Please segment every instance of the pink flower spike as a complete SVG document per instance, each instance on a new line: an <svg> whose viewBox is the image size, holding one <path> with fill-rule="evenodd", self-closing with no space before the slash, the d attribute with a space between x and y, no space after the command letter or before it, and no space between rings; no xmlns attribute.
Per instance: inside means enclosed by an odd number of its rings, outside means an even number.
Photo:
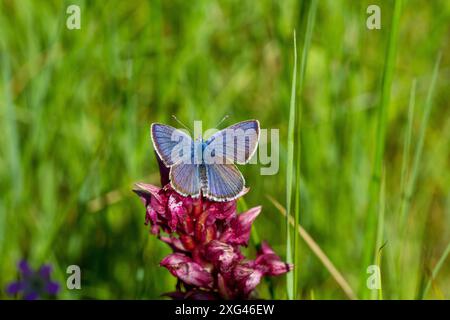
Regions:
<svg viewBox="0 0 450 320"><path fill-rule="evenodd" d="M160 266L167 268L171 274L177 278L176 292L171 292L166 295L174 299L191 299L195 300L210 299L240 299L257 298L253 291L261 281L263 276L273 276L285 273L292 269L293 265L284 263L266 242L262 243L255 260L248 260L241 251L241 246L248 246L252 225L261 211L261 206L252 208L240 214L236 212L236 200L225 202L218 202L205 198L202 194L198 197L184 196L172 188L168 179L169 169L158 159L161 171L162 188L149 184L137 183L133 191L138 195L145 205L145 225L151 225L151 232L155 234L157 238L170 246L172 253L167 256L160 262ZM249 189L245 189L239 196L244 195Z"/></svg>
<svg viewBox="0 0 450 320"><path fill-rule="evenodd" d="M211 274L206 271L201 265L193 261L187 256L181 253L173 253L164 258L161 262L160 265L167 268L171 273L185 283L194 286L199 287L208 288L212 287L213 280Z"/></svg>

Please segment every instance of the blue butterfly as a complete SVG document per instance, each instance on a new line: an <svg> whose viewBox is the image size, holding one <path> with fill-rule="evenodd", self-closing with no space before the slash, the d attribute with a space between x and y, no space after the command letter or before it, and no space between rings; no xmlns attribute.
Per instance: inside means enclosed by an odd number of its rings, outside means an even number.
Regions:
<svg viewBox="0 0 450 320"><path fill-rule="evenodd" d="M245 192L245 179L235 164L246 164L255 152L259 141L260 126L258 120L247 120L236 124L217 132L205 141L201 136L194 141L185 131L163 124L155 123L151 124L151 136L154 148L163 163L170 169L169 178L172 188L184 196L198 197L202 194L208 199L221 202L234 200Z"/></svg>

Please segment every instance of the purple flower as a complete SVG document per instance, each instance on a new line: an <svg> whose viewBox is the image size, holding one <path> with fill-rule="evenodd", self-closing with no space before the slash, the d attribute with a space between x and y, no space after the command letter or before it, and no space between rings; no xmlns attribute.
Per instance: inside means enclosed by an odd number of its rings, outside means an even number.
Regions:
<svg viewBox="0 0 450 320"><path fill-rule="evenodd" d="M20 275L20 279L9 284L6 289L7 294L12 296L21 295L24 300L33 300L55 296L59 290L59 283L52 281L50 277L52 269L50 265L43 265L37 270L32 270L26 261L23 260L18 263L18 268Z"/></svg>
<svg viewBox="0 0 450 320"><path fill-rule="evenodd" d="M262 210L261 206L254 207L242 213L238 214L236 210L236 200L225 202L215 202L202 197L195 199L178 194L167 182L167 170L161 170L161 178L166 184L161 188L146 183L137 183L133 191L140 197L146 209L145 224L150 226L150 232L169 245L173 252L162 260L160 265L168 269L170 273L178 279L177 291L165 294L174 299L247 299L252 296L254 290L264 276L277 276L292 270L292 265L284 263L266 243L263 242L255 260L248 260L241 252L240 246L248 246L252 224Z"/></svg>
<svg viewBox="0 0 450 320"><path fill-rule="evenodd" d="M236 287L242 292L244 296L247 296L251 291L255 289L260 282L263 275L261 271L251 266L251 263L247 263L243 264L240 264L235 267L233 274L236 283Z"/></svg>
<svg viewBox="0 0 450 320"><path fill-rule="evenodd" d="M232 246L226 243L216 240L212 240L206 247L206 252L205 257L215 265L220 271L220 272L225 274L230 273L235 264L241 257L235 250Z"/></svg>
<svg viewBox="0 0 450 320"><path fill-rule="evenodd" d="M288 264L282 261L281 260L266 242L263 242L260 250L256 259L254 263L255 267L259 270L265 275L271 276L275 276L283 274L293 269L293 264Z"/></svg>
<svg viewBox="0 0 450 320"><path fill-rule="evenodd" d="M236 217L232 220L228 227L221 236L221 240L238 245L243 245L247 246L250 236L251 226L254 221L261 211L261 206L259 206L254 208L250 209Z"/></svg>
<svg viewBox="0 0 450 320"><path fill-rule="evenodd" d="M165 267L175 276L181 280L186 284L198 287L209 288L212 286L213 280L211 274L200 265L187 256L183 254L179 253L173 253L166 257L161 261L160 265Z"/></svg>

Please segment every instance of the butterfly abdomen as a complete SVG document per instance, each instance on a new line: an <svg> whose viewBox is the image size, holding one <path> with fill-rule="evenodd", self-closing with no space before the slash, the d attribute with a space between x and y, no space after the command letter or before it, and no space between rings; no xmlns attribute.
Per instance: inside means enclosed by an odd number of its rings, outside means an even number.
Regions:
<svg viewBox="0 0 450 320"><path fill-rule="evenodd" d="M206 168L204 164L203 164L199 166L199 174L201 186L201 191L204 195L207 194L207 183L208 185L207 179Z"/></svg>

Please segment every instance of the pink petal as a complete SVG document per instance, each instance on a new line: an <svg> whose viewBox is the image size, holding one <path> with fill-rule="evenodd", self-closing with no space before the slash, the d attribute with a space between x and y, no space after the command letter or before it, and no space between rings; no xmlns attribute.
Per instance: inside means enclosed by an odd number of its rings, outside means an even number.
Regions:
<svg viewBox="0 0 450 320"><path fill-rule="evenodd" d="M201 265L191 260L192 259L185 255L180 253L173 253L164 258L161 262L160 265L165 267L175 276L185 283L189 285L200 287L211 288L213 281L211 274L206 271Z"/></svg>
<svg viewBox="0 0 450 320"><path fill-rule="evenodd" d="M261 211L261 206L258 206L238 215L237 218L233 219L230 223L230 225L221 236L220 240L229 243L237 245L247 245L250 237L250 233L252 224Z"/></svg>
<svg viewBox="0 0 450 320"><path fill-rule="evenodd" d="M160 239L161 240L166 243L170 245L173 250L180 251L184 251L184 252L188 251L184 246L182 241L178 238L171 236L172 237L167 237L161 236Z"/></svg>
<svg viewBox="0 0 450 320"><path fill-rule="evenodd" d="M261 248L255 261L254 262L254 266L264 274L264 275L275 276L283 274L293 269L293 264L288 264L282 261L279 257L267 243L263 241Z"/></svg>
<svg viewBox="0 0 450 320"><path fill-rule="evenodd" d="M146 208L146 224L152 221L152 233L156 234L160 230L157 226L157 214L163 214L165 211L165 204L166 200L161 189L155 186L148 184L141 183L137 183L133 191L140 197L144 204Z"/></svg>
<svg viewBox="0 0 450 320"><path fill-rule="evenodd" d="M256 268L260 270L265 274L263 275L273 276L277 276L288 272L293 269L293 265L291 264L286 263L276 258L264 255L264 256L258 258L256 262Z"/></svg>
<svg viewBox="0 0 450 320"><path fill-rule="evenodd" d="M153 208L149 207L147 207L145 221L145 223L147 226L150 221L151 225L151 233L153 234L157 234L159 233L159 229L157 213Z"/></svg>
<svg viewBox="0 0 450 320"><path fill-rule="evenodd" d="M212 202L209 207L208 209L209 213L217 219L222 220L228 220L232 218L236 215L236 201L231 201L229 202Z"/></svg>
<svg viewBox="0 0 450 320"><path fill-rule="evenodd" d="M143 200L147 200L147 196L152 196L156 199L162 203L164 201L159 193L159 191L162 189L158 187L150 184L140 183L136 183L134 189L132 190L140 196L144 196Z"/></svg>
<svg viewBox="0 0 450 320"><path fill-rule="evenodd" d="M187 214L187 211L183 204L183 201L179 199L178 195L173 194L169 196L168 203L168 212L170 213L170 217L168 217L170 227L173 233L174 231L175 233L178 222L179 221L183 222Z"/></svg>
<svg viewBox="0 0 450 320"><path fill-rule="evenodd" d="M265 254L276 254L274 250L271 248L267 242L268 241L264 241L261 243L260 252L260 253Z"/></svg>
<svg viewBox="0 0 450 320"><path fill-rule="evenodd" d="M230 245L223 242L217 240L213 240L207 245L205 254L207 259L212 262L215 266L219 268L222 273L230 273L232 267L239 258L239 257L235 252L234 248Z"/></svg>
<svg viewBox="0 0 450 320"><path fill-rule="evenodd" d="M245 264L241 264L236 266L234 270L234 276L237 282L239 288L241 292L243 292L244 296L248 296L256 287L260 282L263 275L260 270L254 269Z"/></svg>

